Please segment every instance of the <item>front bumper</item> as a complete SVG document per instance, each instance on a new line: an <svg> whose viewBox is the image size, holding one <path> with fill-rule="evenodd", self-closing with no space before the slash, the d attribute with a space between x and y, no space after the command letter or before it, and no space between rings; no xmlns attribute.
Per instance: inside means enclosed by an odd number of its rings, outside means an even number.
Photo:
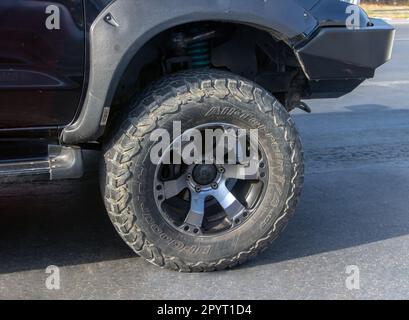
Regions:
<svg viewBox="0 0 409 320"><path fill-rule="evenodd" d="M370 19L373 25L357 29L349 29L345 27L322 27L309 42L296 49L296 53L306 75L309 80L332 80L363 79L372 78L377 68L389 60L391 57L395 32L393 27L382 20L378 19Z"/></svg>

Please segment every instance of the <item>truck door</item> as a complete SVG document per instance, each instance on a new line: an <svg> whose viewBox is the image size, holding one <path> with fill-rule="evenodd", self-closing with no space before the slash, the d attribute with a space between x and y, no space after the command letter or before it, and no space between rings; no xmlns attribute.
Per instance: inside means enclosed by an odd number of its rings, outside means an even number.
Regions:
<svg viewBox="0 0 409 320"><path fill-rule="evenodd" d="M0 0L0 129L66 125L74 118L82 93L84 78L85 44L84 17L83 0Z"/></svg>

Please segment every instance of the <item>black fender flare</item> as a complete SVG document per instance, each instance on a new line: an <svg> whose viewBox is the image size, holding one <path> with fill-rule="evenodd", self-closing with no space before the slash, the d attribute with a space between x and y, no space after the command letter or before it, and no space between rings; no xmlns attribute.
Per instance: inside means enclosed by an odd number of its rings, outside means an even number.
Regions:
<svg viewBox="0 0 409 320"><path fill-rule="evenodd" d="M291 45L294 39L299 40L313 32L317 26L317 20L295 0L177 0L115 0L102 11L93 23L90 29L90 65L88 87L82 108L77 119L62 130L61 141L65 144L74 144L94 141L101 136L107 121L112 100L121 77L132 58L144 44L158 34L172 27L190 22L203 21L225 21L252 25L270 32Z"/></svg>

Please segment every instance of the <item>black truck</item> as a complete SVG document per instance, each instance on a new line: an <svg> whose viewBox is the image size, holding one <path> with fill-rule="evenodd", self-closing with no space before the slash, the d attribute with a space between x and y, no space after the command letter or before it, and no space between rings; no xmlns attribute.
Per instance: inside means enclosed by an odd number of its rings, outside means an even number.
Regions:
<svg viewBox="0 0 409 320"><path fill-rule="evenodd" d="M367 79L373 77L376 69L391 58L395 30L382 20L369 18L364 10L348 1L328 0L0 0L0 183L15 183L22 180L80 179L88 169L98 169L102 194L108 214L117 232L135 252L157 266L179 271L194 272L219 270L236 266L265 249L285 227L294 211L302 188L304 167L302 145L290 112L295 109L311 112L304 99L337 98L350 92ZM220 157L206 156L206 161L185 161L188 157L176 157L181 148L190 144L185 132L204 133L216 131L230 135L240 132L243 143L229 149L224 147ZM215 150L221 141L216 138L205 143L205 150ZM159 161L153 161L152 153L160 143L167 147L158 152ZM176 123L180 127L170 140L158 133L175 132ZM224 161L227 155L232 149L234 161ZM197 143L192 150L204 155ZM258 142L252 145L255 130ZM258 159L247 157L252 152Z"/></svg>

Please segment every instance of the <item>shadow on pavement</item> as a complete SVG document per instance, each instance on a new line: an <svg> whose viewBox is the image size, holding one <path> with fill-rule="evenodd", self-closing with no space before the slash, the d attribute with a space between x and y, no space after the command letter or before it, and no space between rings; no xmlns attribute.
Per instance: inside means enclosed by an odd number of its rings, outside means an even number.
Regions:
<svg viewBox="0 0 409 320"><path fill-rule="evenodd" d="M354 247L398 237L409 234L409 210L407 204L409 185L409 165L405 168L397 168L382 165L375 168L364 168L307 175L305 188L296 214L285 232L260 258L253 261L253 265L269 264Z"/></svg>
<svg viewBox="0 0 409 320"><path fill-rule="evenodd" d="M50 184L37 182L33 184L0 185L0 273L9 273L28 270L43 269L50 265L66 266L127 258L135 256L117 235L107 215L99 193L99 188L97 179L88 178L83 180L75 181L64 181Z"/></svg>

